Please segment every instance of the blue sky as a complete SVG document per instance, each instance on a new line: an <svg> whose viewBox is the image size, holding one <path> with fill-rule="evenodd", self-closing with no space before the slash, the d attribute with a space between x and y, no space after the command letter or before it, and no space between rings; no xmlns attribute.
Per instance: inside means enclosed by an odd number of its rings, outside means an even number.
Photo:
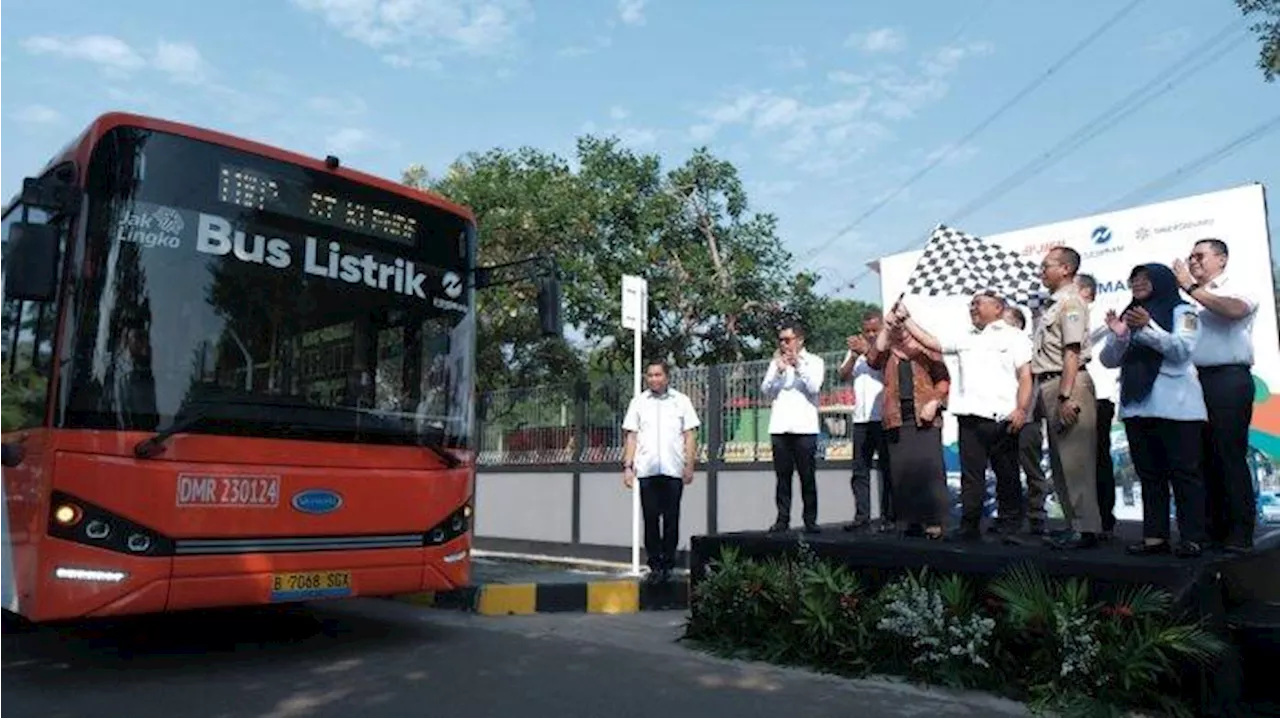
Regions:
<svg viewBox="0 0 1280 718"><path fill-rule="evenodd" d="M438 173L463 152L526 145L569 154L577 134L614 133L637 150L659 152L672 166L702 143L738 166L756 207L779 215L783 240L801 266L827 275L822 288L850 298L878 298L874 276L849 289L867 260L920 245L926 230L966 206L1234 22L1218 57L1184 79L1173 75L1160 96L958 222L966 231L989 234L1093 213L1228 143L1280 113L1280 85L1266 85L1255 65L1258 47L1231 0L1144 0L968 142L959 140L1128 4L1124 1L924 0L910 2L597 0L240 0L211 3L7 0L1 38L6 68L0 127L4 150L0 189L6 197L97 114L119 108L221 129L313 155L340 154L344 164L394 178L412 162ZM1258 181L1280 192L1280 132L1274 132L1133 202L1140 204ZM878 203L933 161L942 161L885 205ZM1273 249L1280 238L1280 212L1271 211Z"/></svg>

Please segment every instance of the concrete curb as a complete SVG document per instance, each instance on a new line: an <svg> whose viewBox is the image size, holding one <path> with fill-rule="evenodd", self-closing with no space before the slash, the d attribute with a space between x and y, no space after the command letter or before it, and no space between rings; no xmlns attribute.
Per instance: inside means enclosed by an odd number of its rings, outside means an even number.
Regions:
<svg viewBox="0 0 1280 718"><path fill-rule="evenodd" d="M630 614L642 611L685 610L689 608L689 585L687 580L674 578L665 584L648 584L636 579L570 582L520 583L488 583L448 592L412 594L392 597L395 601L433 608L460 610L488 616L527 615L546 613Z"/></svg>

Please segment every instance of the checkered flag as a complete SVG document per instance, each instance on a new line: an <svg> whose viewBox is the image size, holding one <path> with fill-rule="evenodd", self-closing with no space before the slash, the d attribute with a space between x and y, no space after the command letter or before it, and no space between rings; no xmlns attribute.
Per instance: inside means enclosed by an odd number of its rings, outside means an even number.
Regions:
<svg viewBox="0 0 1280 718"><path fill-rule="evenodd" d="M933 296L970 296L982 290L993 289L1001 293L1008 301L1026 306L1033 311L1037 310L1046 297L1041 283L1037 264L1024 258L1017 253L988 243L979 238L940 224L934 230L921 258L907 281L906 294Z"/></svg>

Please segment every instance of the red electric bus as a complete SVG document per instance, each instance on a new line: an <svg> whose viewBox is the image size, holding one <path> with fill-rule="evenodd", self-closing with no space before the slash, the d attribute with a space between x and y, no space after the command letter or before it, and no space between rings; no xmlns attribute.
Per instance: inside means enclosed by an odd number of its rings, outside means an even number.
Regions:
<svg viewBox="0 0 1280 718"><path fill-rule="evenodd" d="M474 461L476 227L470 211L434 195L342 167L335 157L318 160L216 132L136 115L110 114L98 118L3 210L3 282L4 610L37 621L450 589L469 583Z"/></svg>

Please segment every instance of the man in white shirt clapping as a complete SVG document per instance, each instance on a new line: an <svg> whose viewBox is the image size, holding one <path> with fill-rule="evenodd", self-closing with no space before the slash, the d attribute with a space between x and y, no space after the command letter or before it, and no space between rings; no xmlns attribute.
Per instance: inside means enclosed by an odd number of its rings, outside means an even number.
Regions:
<svg viewBox="0 0 1280 718"><path fill-rule="evenodd" d="M1175 260L1172 269L1182 290L1199 306L1200 336L1192 356L1202 387L1208 418L1204 431L1202 451L1206 494L1208 532L1211 543L1230 552L1246 552L1252 549L1257 513L1254 478L1248 464L1249 432L1253 410L1254 385L1251 369L1254 360L1252 338L1253 322L1259 305L1257 298L1248 295L1227 271L1229 251L1226 242L1210 237L1196 243L1187 261Z"/></svg>
<svg viewBox="0 0 1280 718"><path fill-rule="evenodd" d="M892 496L887 437L881 420L883 383L882 371L872 368L866 360L866 354L884 325L882 315L878 311L867 314L862 322L860 335L850 336L847 341L848 351L838 371L839 379L852 382L854 402L851 418L853 451L851 485L855 500L855 514L853 522L844 527L846 531L855 531L870 526L870 481L873 464L877 471L881 526L893 529L894 520L891 500Z"/></svg>
<svg viewBox="0 0 1280 718"><path fill-rule="evenodd" d="M644 526L645 548L651 582L667 580L674 567L679 537L680 507L684 486L693 481L697 457L697 430L701 424L691 401L685 394L670 388L668 367L664 361L651 361L646 368L647 390L631 400L622 425L626 436L624 450L624 485L631 489L639 478Z"/></svg>
<svg viewBox="0 0 1280 718"><path fill-rule="evenodd" d="M777 519L769 530L775 532L788 531L791 519L792 475L798 473L803 504L803 520L806 533L819 533L817 514L816 463L820 394L825 376L825 364L821 357L810 353L804 347L804 334L798 323L789 321L782 324L778 334L779 347L768 367L761 388L763 396L772 402L769 424L772 447L772 458L777 479L776 496Z"/></svg>

